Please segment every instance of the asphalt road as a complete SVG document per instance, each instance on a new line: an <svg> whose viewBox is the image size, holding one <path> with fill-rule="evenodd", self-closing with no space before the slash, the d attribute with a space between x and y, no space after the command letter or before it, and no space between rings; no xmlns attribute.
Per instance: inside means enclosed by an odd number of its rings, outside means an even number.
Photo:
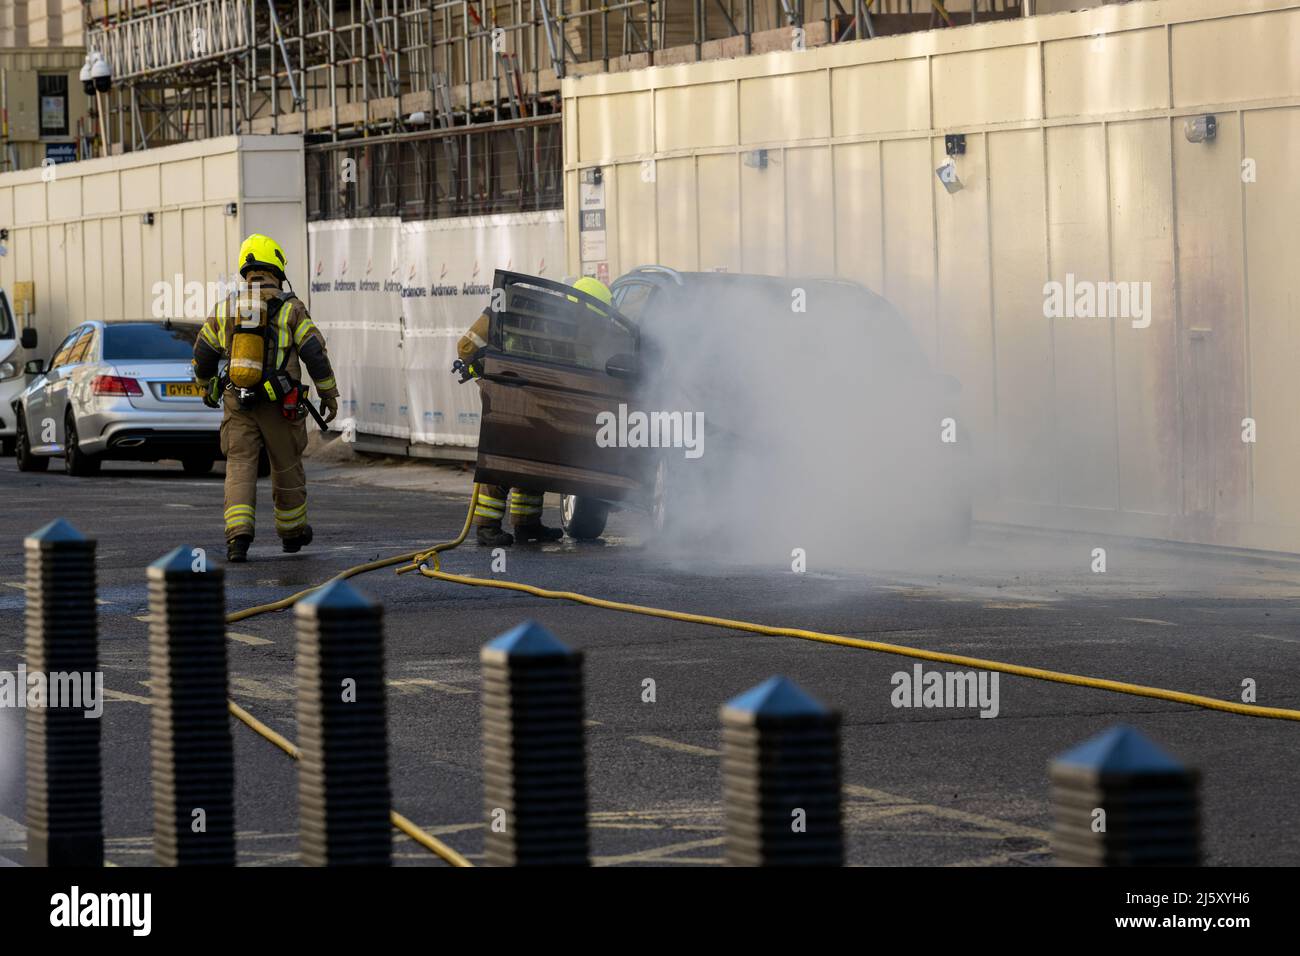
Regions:
<svg viewBox="0 0 1300 956"><path fill-rule="evenodd" d="M485 641L530 617L585 654L593 857L597 864L717 865L722 861L719 705L773 674L783 674L843 713L845 820L850 863L874 865L1049 865L1048 766L1051 757L1115 723L1129 723L1202 772L1206 862L1213 864L1300 864L1299 725L1001 675L997 718L982 720L974 709L896 709L891 676L914 665L902 657L621 614L502 591L451 585L383 570L353 582L384 605L393 806L477 862L483 847L478 650ZM744 566L669 559L642 544L640 518L618 514L605 544L514 548L501 577L626 601L817 630L1237 699L1244 679L1256 681L1260 704L1300 708L1299 564L1108 543L1107 573L1091 572L1092 538L979 531L968 546L892 567L790 569L789 554L756 555ZM106 822L111 863L143 866L151 861L146 565L179 544L203 548L220 561L221 475L189 480L174 466L110 466L97 478L20 474L8 458L0 464L0 670L15 670L23 656L23 535L59 516L98 540L101 660L110 697L103 718ZM298 556L281 555L270 532L268 484L260 488L263 533L248 564L227 569L227 602L232 610L274 600L358 563L452 537L463 522L467 477L419 463L360 466L316 463L309 468L314 545ZM235 723L240 863L283 866L297 862L296 768L278 749ZM293 739L294 633L292 613L276 613L234 624L230 638L231 696L273 727ZM22 859L23 832L22 710L0 710L0 857ZM469 544L445 557L447 570L491 577L490 553ZM395 858L400 865L442 864L396 833ZM655 680L656 702L642 702L644 679Z"/></svg>

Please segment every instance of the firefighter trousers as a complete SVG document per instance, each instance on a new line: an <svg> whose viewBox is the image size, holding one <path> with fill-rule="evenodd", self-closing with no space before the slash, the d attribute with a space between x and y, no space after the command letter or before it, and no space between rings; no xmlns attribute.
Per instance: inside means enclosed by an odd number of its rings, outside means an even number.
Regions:
<svg viewBox="0 0 1300 956"><path fill-rule="evenodd" d="M513 494L508 486L497 486L481 485L474 514L474 524L478 527L501 527L509 498L509 510L513 526L517 527L541 524L544 494L514 487Z"/></svg>
<svg viewBox="0 0 1300 956"><path fill-rule="evenodd" d="M220 432L220 446L226 457L224 515L226 540L255 533L257 468L260 452L264 446L269 457L276 532L282 539L299 535L307 524L306 481L302 456L307 444L306 420L289 421L282 415L280 403L259 402L249 410L242 410L227 402Z"/></svg>

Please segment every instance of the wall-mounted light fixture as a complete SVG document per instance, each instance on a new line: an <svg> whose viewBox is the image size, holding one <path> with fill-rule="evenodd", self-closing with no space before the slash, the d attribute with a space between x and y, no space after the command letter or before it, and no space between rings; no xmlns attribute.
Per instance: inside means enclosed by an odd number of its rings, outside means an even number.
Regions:
<svg viewBox="0 0 1300 956"><path fill-rule="evenodd" d="M233 202L229 202L223 208L223 214L229 217L233 217L237 214L238 208L237 203Z"/></svg>
<svg viewBox="0 0 1300 956"><path fill-rule="evenodd" d="M744 165L751 168L760 169L766 169L769 161L768 150L764 148L760 148L745 152L743 157Z"/></svg>
<svg viewBox="0 0 1300 956"><path fill-rule="evenodd" d="M601 167L590 167L581 171L581 182L591 185L600 185L603 181L603 172Z"/></svg>
<svg viewBox="0 0 1300 956"><path fill-rule="evenodd" d="M947 134L945 137L945 148L946 154L950 157L966 154L966 138L965 134Z"/></svg>
<svg viewBox="0 0 1300 956"><path fill-rule="evenodd" d="M1189 143L1213 142L1216 138L1217 132L1217 121L1214 114L1206 114L1201 116L1187 119L1184 125L1184 134Z"/></svg>
<svg viewBox="0 0 1300 956"><path fill-rule="evenodd" d="M155 220L153 212L146 212L141 214L140 220L143 225L152 226Z"/></svg>
<svg viewBox="0 0 1300 956"><path fill-rule="evenodd" d="M9 230L6 228L0 228L0 242L8 240L9 236Z"/></svg>

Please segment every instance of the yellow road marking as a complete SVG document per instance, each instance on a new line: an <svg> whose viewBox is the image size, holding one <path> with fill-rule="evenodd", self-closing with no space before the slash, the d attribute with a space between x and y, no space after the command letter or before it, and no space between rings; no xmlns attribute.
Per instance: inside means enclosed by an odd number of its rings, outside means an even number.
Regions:
<svg viewBox="0 0 1300 956"><path fill-rule="evenodd" d="M231 695L264 700L282 701L293 700L294 695L281 690L265 682L248 677L231 675L229 679Z"/></svg>
<svg viewBox="0 0 1300 956"><path fill-rule="evenodd" d="M241 632L233 631L227 631L226 636L230 639L252 646L257 646L273 644L273 641L253 635Z"/></svg>
<svg viewBox="0 0 1300 956"><path fill-rule="evenodd" d="M659 846L636 852L614 856L594 857L591 864L601 866L610 866L628 863L655 861L717 865L724 861L720 858L692 858L675 856L675 854L699 848L722 846L726 843L726 837L714 837L705 839L693 840Z"/></svg>
<svg viewBox="0 0 1300 956"><path fill-rule="evenodd" d="M422 688L455 695L474 694L473 690L426 678L399 678L387 680L388 686L394 688L403 693L415 692Z"/></svg>
<svg viewBox="0 0 1300 956"><path fill-rule="evenodd" d="M1051 835L1045 831L953 808L921 803L900 796L854 784L848 784L843 787L844 794L864 798L881 807L888 806L904 812L914 812L992 830L1002 835L1028 838L1047 843Z"/></svg>
<svg viewBox="0 0 1300 956"><path fill-rule="evenodd" d="M150 698L140 696L120 691L105 688L103 692L104 696L107 700L113 700L125 702L131 702L151 706L152 702Z"/></svg>
<svg viewBox="0 0 1300 956"><path fill-rule="evenodd" d="M723 753L719 750L702 747L665 738L651 735L633 736L630 739L653 746L697 756L712 757L720 757Z"/></svg>

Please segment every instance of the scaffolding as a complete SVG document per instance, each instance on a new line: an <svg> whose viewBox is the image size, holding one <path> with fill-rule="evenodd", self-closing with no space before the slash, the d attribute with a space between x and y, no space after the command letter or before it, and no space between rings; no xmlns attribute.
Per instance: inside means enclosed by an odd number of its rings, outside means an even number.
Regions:
<svg viewBox="0 0 1300 956"><path fill-rule="evenodd" d="M92 0L86 3L86 47L104 53L115 75L99 131L113 151L128 151L222 135L245 133L298 133L307 143L309 207L312 218L389 214L420 217L558 207L562 203L559 82L566 76L791 48L1022 15L1019 0L589 0Z"/></svg>

